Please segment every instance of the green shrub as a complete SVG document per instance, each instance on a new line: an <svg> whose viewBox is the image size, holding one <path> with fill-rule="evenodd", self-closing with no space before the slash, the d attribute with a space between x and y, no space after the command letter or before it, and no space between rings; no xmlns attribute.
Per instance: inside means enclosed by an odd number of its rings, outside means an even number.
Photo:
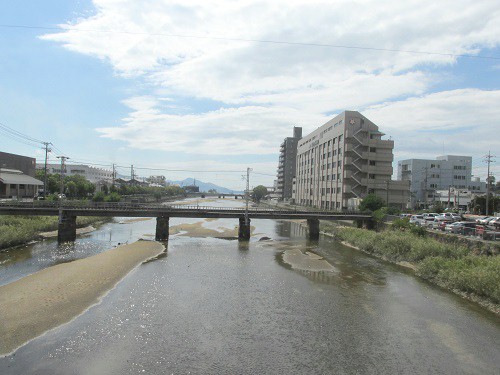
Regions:
<svg viewBox="0 0 500 375"><path fill-rule="evenodd" d="M448 259L441 256L428 258L419 263L417 273L422 277L447 287L489 298L496 303L500 303L500 256L489 257L468 255L458 259Z"/></svg>
<svg viewBox="0 0 500 375"><path fill-rule="evenodd" d="M99 192L94 195L92 200L95 202L103 202L105 199L105 194L103 192Z"/></svg>
<svg viewBox="0 0 500 375"><path fill-rule="evenodd" d="M104 200L107 202L117 202L121 201L121 197L118 193L114 192L113 192L106 196Z"/></svg>
<svg viewBox="0 0 500 375"><path fill-rule="evenodd" d="M410 225L409 220L410 219L406 217L404 218L399 218L392 221L391 226L390 228L395 230L398 229L400 230L405 229L409 229Z"/></svg>

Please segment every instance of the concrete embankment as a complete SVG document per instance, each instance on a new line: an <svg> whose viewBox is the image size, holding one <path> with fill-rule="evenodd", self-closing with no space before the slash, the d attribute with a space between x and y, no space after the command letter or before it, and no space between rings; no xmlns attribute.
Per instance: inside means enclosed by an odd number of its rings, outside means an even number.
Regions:
<svg viewBox="0 0 500 375"><path fill-rule="evenodd" d="M139 241L132 244L120 246L97 255L67 263L56 265L45 269L6 285L0 287L0 356L7 355L26 343L47 331L70 321L100 301L102 297L133 269L143 262L159 255L164 251L164 247L161 243L149 241Z"/></svg>

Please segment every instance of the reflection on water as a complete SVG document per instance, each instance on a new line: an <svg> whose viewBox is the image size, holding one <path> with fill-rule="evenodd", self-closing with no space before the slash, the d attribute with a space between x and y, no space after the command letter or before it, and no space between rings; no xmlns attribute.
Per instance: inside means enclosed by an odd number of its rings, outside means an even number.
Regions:
<svg viewBox="0 0 500 375"><path fill-rule="evenodd" d="M96 306L70 323L52 331L19 349L16 355L0 359L0 374L46 373L55 374L124 374L147 373L239 374L434 373L468 373L495 374L500 366L498 355L500 331L498 318L378 260L343 246L328 238L312 241L306 240L306 230L295 223L266 220L251 220L257 234L250 243L212 238L169 237L168 255L140 266L121 282ZM18 272L27 274L41 267L96 253L119 243L130 242L148 233L154 233L154 220L121 225L110 223L72 245L60 247L50 241L21 249L19 253L3 256L0 280L16 279ZM335 267L335 272L295 271L282 262L281 254L288 249L310 251L323 257ZM241 204L241 201L227 199L216 204ZM203 225L218 226L217 221L208 221ZM258 241L262 236L271 237L270 241ZM223 225L236 225L237 221L229 221Z"/></svg>

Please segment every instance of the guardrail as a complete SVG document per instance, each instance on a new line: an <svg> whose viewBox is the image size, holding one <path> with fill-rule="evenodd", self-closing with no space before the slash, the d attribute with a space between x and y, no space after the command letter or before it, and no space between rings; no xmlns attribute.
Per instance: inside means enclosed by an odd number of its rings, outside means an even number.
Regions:
<svg viewBox="0 0 500 375"><path fill-rule="evenodd" d="M194 205L174 205L151 203L109 202L92 202L70 201L63 201L51 202L43 201L23 202L11 201L9 202L0 202L0 208L49 209L65 209L69 210L74 209L79 210L132 211L160 211L165 212L172 211L201 212L212 212L245 213L245 208L204 206ZM318 211L304 210L297 210L265 208L249 208L248 213L255 214L261 213L266 214L287 215L291 214L314 215L326 216L331 215L364 216L371 216L370 212L340 211L328 211L322 210Z"/></svg>

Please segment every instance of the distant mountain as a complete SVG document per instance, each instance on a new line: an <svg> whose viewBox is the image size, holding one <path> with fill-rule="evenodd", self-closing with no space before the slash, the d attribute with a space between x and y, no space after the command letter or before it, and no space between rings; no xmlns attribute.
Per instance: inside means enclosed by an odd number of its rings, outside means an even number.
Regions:
<svg viewBox="0 0 500 375"><path fill-rule="evenodd" d="M188 178L181 181L175 181L167 180L167 182L181 186L190 186L195 185L199 187L200 192L207 192L212 189L216 190L219 193L231 194L233 193L240 194L244 193L242 191L238 191L219 186L212 183L206 183L197 179L196 180L192 178Z"/></svg>

